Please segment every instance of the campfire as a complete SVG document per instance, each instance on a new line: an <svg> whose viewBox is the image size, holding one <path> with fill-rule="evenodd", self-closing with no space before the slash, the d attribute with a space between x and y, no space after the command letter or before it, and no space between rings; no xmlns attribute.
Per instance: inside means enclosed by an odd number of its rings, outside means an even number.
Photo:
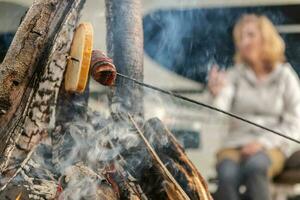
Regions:
<svg viewBox="0 0 300 200"><path fill-rule="evenodd" d="M109 200L126 199L201 199L205 200L210 198L205 181L195 167L187 157L182 148L171 133L158 118L154 118L142 123L141 121L137 122L132 116L124 113L119 115L117 119L107 119L94 112L88 111L86 120L80 119L64 124L53 133L52 140L53 146L41 144L35 148L15 179L5 186L5 192L11 188L20 187L29 176L33 181L26 186L22 193L18 194L16 199L33 199L34 193L47 199L105 199Z"/></svg>
<svg viewBox="0 0 300 200"><path fill-rule="evenodd" d="M0 86L0 133L2 141L0 167L1 172L0 191L0 199L70 199L113 200L126 199L135 200L158 199L183 200L211 200L205 181L168 128L157 118L145 120L142 113L142 88L127 81L115 78L119 73L123 76L132 74L131 78L142 80L142 68L140 60L126 62L125 56L130 58L143 51L140 37L124 37L124 40L131 39L121 52L115 49L111 59L98 50L92 52L93 34L90 24L85 23L78 26L79 15L85 0L50 0L44 1L36 0L25 16L5 59L1 65ZM111 95L111 116L104 116L88 107L89 90L88 83L90 76L100 83L115 88ZM107 21L114 19L121 8L119 1L107 0ZM124 30L133 30L136 35L141 35L141 20L135 23L129 23L129 28ZM127 9L132 9L139 5L138 1L124 2ZM108 34L115 34L117 24L110 23ZM131 10L132 16L139 16L136 10ZM117 68L122 64L126 67L117 72ZM120 21L132 18L117 17ZM114 40L114 48L120 40ZM131 47L133 44L140 48ZM114 102L121 102L122 106Z"/></svg>

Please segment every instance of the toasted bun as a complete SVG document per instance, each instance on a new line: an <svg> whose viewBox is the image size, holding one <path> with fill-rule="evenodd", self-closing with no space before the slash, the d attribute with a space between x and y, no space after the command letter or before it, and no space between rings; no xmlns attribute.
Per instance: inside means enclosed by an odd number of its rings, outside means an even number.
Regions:
<svg viewBox="0 0 300 200"><path fill-rule="evenodd" d="M70 54L70 59L69 59L65 76L65 90L71 92L75 92L82 93L85 89L87 83L89 72L93 43L93 26L89 23L81 23L75 31L74 36L71 47Z"/></svg>

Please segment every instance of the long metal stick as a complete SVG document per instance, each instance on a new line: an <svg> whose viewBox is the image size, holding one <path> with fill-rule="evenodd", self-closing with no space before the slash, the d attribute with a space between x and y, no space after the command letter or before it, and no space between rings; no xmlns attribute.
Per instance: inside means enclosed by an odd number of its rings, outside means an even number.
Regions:
<svg viewBox="0 0 300 200"><path fill-rule="evenodd" d="M155 86L144 83L125 75L118 73L117 74L118 76L124 78L133 82L137 84L160 92L166 94L183 100L189 102L206 108L224 114L242 121L257 127L264 130L282 137L286 139L294 142L300 144L300 140L295 139L282 133L269 128L259 124L251 121L238 115L231 112L226 111L204 103L199 101L197 101L181 95L156 87Z"/></svg>

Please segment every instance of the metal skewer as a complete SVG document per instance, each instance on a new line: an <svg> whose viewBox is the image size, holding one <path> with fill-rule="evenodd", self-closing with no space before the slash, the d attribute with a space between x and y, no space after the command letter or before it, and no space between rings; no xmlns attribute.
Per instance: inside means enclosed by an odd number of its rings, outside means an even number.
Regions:
<svg viewBox="0 0 300 200"><path fill-rule="evenodd" d="M94 50L92 54L91 64L92 74L91 72L93 78L102 85L111 86L113 85L117 76L126 79L144 87L157 91L176 98L192 103L223 114L239 120L252 125L261 129L277 135L286 139L294 142L300 144L300 140L295 139L280 132L251 121L238 115L201 102L189 98L178 94L171 91L165 90L146 83L142 82L123 74L117 72L116 68L113 63L114 62L99 50Z"/></svg>
<svg viewBox="0 0 300 200"><path fill-rule="evenodd" d="M300 140L293 138L282 133L269 128L254 122L253 122L238 115L221 109L214 107L199 101L194 100L184 96L174 93L174 92L162 89L149 84L147 84L132 78L123 74L121 74L117 72L117 76L118 76L131 81L137 84L150 89L169 95L183 100L194 104L200 106L204 107L208 109L213 110L217 112L222 113L229 116L242 121L269 132L277 135L286 139L294 142L300 144Z"/></svg>

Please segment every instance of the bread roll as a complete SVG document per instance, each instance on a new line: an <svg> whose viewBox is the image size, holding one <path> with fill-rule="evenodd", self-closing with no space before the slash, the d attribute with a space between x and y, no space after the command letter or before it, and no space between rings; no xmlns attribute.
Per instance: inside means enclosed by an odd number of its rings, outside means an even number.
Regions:
<svg viewBox="0 0 300 200"><path fill-rule="evenodd" d="M76 29L74 35L71 47L70 54L70 58L69 58L66 72L65 77L65 90L69 92L73 92L82 93L85 89L88 80L90 64L93 45L93 26L89 23L81 23Z"/></svg>

